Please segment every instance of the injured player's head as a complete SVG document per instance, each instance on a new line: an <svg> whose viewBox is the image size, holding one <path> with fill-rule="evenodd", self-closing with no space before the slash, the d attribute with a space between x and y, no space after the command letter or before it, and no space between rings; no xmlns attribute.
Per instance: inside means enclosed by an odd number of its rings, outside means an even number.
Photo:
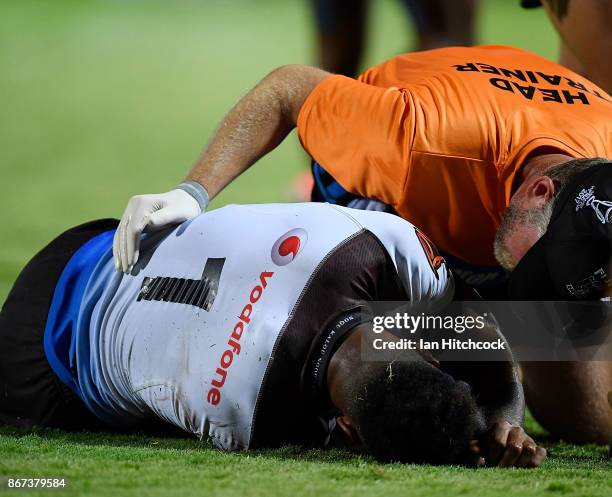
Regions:
<svg viewBox="0 0 612 497"><path fill-rule="evenodd" d="M327 377L329 393L332 402L341 413L337 418L336 433L342 433L353 445L383 462L429 463L434 464L469 464L473 459L470 455L470 443L483 432L484 422L469 385L463 381L458 381L441 369L439 363L426 351L402 351L397 360L378 362L363 361L359 350L364 329L357 327L338 349L330 362ZM390 335L388 340L397 340Z"/></svg>

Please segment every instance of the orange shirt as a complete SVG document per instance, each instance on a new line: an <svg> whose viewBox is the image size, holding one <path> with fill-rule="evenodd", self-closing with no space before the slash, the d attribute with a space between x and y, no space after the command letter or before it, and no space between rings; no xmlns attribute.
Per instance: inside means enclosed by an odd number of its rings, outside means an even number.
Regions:
<svg viewBox="0 0 612 497"><path fill-rule="evenodd" d="M612 157L612 98L586 79L559 65L527 51L500 46L446 48L398 56L365 72L356 80L340 76L331 76L322 81L307 98L298 117L299 137L306 151L349 192L389 203L403 217L419 227L446 253L473 265L494 266L493 243L496 230L513 192L513 181L528 155L543 147L575 157Z"/></svg>

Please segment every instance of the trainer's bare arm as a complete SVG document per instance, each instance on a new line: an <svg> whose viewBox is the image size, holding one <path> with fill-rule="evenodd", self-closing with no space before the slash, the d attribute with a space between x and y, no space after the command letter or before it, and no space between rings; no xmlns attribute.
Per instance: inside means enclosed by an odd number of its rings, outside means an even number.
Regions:
<svg viewBox="0 0 612 497"><path fill-rule="evenodd" d="M612 0L544 0L543 3L561 38L561 50L560 63L590 79L607 92L612 92L612 66L609 61L612 50L612 31L609 26L612 21Z"/></svg>
<svg viewBox="0 0 612 497"><path fill-rule="evenodd" d="M234 107L223 120L195 165L186 178L199 182L206 188L211 198L215 196L229 183L264 155L276 148L296 125L298 114L306 98L318 83L331 73L312 67L300 65L290 65L278 68L268 75L243 98Z"/></svg>
<svg viewBox="0 0 612 497"><path fill-rule="evenodd" d="M140 195L131 198L119 224L113 242L113 254L117 271L130 272L139 257L140 234L145 230L150 231L163 228L171 224L182 222L199 214L205 209L210 198L214 198L224 187L259 159L279 145L296 125L298 114L306 98L320 81L331 74L319 69L301 65L288 65L276 69L268 75L234 106L222 121L187 178L177 189L162 194Z"/></svg>

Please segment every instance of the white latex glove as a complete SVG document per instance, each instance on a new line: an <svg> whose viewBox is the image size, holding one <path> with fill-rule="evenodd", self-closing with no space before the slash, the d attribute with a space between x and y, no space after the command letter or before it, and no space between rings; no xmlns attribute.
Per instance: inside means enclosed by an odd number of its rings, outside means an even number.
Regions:
<svg viewBox="0 0 612 497"><path fill-rule="evenodd" d="M113 255L117 271L130 272L137 261L139 256L140 237L143 231L156 231L169 225L183 222L200 214L204 208L192 195L181 189L175 189L166 193L134 196L129 201L113 239Z"/></svg>

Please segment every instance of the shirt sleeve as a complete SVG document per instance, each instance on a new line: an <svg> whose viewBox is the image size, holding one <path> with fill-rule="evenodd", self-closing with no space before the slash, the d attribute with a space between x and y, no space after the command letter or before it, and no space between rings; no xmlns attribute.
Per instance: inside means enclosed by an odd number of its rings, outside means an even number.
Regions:
<svg viewBox="0 0 612 497"><path fill-rule="evenodd" d="M313 90L304 103L299 113L297 126L300 140L305 150L348 191L357 195L378 199L396 207L401 201L410 163L411 149L414 132L414 115L411 96L408 90L395 87L389 88L376 87L344 76L330 76L324 80Z"/></svg>
<svg viewBox="0 0 612 497"><path fill-rule="evenodd" d="M409 307L414 311L429 311L434 312L442 308L453 300L455 287L453 277L445 261L431 240L421 231L409 222L395 215L380 212L356 210L337 206L333 207L349 216L362 227L370 231L383 245L394 265L409 300Z"/></svg>
<svg viewBox="0 0 612 497"><path fill-rule="evenodd" d="M420 230L405 221L404 236L397 236L393 257L401 280L410 293L413 310L436 312L448 305L453 299L455 291L454 280L445 260L439 253L434 244Z"/></svg>

